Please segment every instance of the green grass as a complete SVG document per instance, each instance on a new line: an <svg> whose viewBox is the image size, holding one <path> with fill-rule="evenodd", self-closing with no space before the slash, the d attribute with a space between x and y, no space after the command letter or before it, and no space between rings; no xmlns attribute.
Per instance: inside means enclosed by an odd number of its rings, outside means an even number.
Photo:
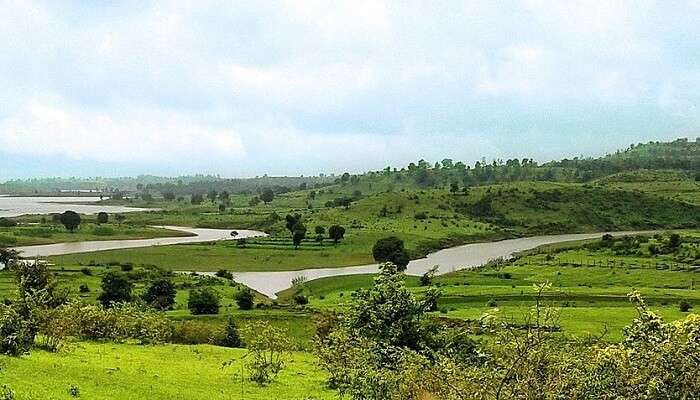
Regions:
<svg viewBox="0 0 700 400"><path fill-rule="evenodd" d="M576 336L596 335L607 330L606 340L616 341L621 339L622 328L630 323L637 313L627 298L627 293L637 289L653 309L669 320L681 318L685 315L677 307L682 299L692 304L696 311L700 306L700 274L686 264L670 262L677 254L686 254L696 247L697 232L683 232L683 246L673 253L653 257L644 251L649 244L663 242L666 237L640 244L641 253L635 256L615 255L609 247L596 250L555 246L547 246L506 264L502 267L460 271L435 278L433 282L443 292L438 304L441 311L434 314L442 317L477 320L487 312L505 320L522 321L523 314L534 305L534 283L550 282L553 288L546 296L547 303L560 310L560 327L565 334ZM355 275L320 279L305 283L303 291L308 296L312 307L320 309L337 309L345 307L354 291L371 286L374 275ZM428 288L419 285L418 277L405 277L406 286L415 294L420 295ZM289 301L298 289L293 288L280 293L279 301ZM656 263L674 265L667 269L655 268Z"/></svg>
<svg viewBox="0 0 700 400"><path fill-rule="evenodd" d="M185 232L145 226L107 224L97 225L93 223L84 223L74 232L67 231L62 225L52 224L28 225L19 225L15 227L0 227L0 246L26 246L68 242L137 239L146 239L162 237L192 236Z"/></svg>
<svg viewBox="0 0 700 400"><path fill-rule="evenodd" d="M79 389L81 398L100 399L206 400L217 399L306 399L312 396L317 399L334 399L337 395L324 388L325 375L315 366L313 357L306 353L293 353L276 381L265 387L257 386L245 378L247 371L243 369L244 377L240 376L246 350L229 349L205 345L188 346L180 345L142 346L125 344L78 342L69 349L55 354L37 350L26 356L15 358L0 356L1 365L0 380L14 389L18 400L70 399L69 390L73 385ZM235 360L230 367L222 368L222 363L231 359Z"/></svg>

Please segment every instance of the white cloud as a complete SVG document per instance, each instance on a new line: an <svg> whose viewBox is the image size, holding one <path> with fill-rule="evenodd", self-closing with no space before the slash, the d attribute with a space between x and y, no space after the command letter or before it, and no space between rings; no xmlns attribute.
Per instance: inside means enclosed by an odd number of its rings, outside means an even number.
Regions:
<svg viewBox="0 0 700 400"><path fill-rule="evenodd" d="M34 155L60 155L79 160L84 159L113 162L163 163L188 161L193 158L204 159L211 157L239 157L245 154L240 136L231 130L210 128L196 121L171 112L154 109L119 111L111 113L66 107L46 99L32 99L16 112L0 121L0 146L14 153Z"/></svg>

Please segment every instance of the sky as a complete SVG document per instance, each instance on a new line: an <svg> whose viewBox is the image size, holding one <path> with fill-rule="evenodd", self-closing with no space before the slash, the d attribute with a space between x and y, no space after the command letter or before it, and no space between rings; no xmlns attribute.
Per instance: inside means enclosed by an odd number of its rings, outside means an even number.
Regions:
<svg viewBox="0 0 700 400"><path fill-rule="evenodd" d="M700 136L700 0L628 1L540 0L466 1L300 0L278 1L158 1L0 0L0 179L53 176L119 176L149 174L173 176L207 172L229 177L356 172L404 165L420 159L438 161L447 158L468 161L530 157L542 161L565 157L602 155L633 143Z"/></svg>

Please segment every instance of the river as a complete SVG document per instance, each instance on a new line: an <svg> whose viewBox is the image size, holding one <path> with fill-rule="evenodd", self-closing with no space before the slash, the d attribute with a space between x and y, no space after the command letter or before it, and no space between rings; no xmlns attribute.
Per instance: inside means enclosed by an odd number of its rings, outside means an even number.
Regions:
<svg viewBox="0 0 700 400"><path fill-rule="evenodd" d="M134 207L114 206L83 204L97 202L101 199L98 197L24 197L0 196L0 217L14 217L29 214L47 214L62 213L67 210L71 210L83 214L95 214L103 211L109 213L122 213L154 210Z"/></svg>
<svg viewBox="0 0 700 400"><path fill-rule="evenodd" d="M437 251L428 255L424 258L413 260L408 264L406 274L420 276L429 270L434 266L438 266L438 274L444 274L485 264L491 260L501 257L507 258L516 253L549 244L572 241L599 238L605 233L566 234L528 237L491 242L467 244ZM251 230L236 230L237 236L231 236L232 230L218 229L188 228L172 226L161 227L190 233L194 236L182 237L168 237L152 239L97 241L79 242L20 247L14 249L22 251L23 257L42 257L57 255L119 249L238 239L243 238L265 236L265 233ZM262 272L234 272L234 280L243 284L274 299L280 291L290 288L293 278L302 277L311 280L328 277L361 274L369 274L378 272L378 263L368 265L332 268L319 268L291 271ZM628 232L609 232L615 236L649 233L642 231L630 231ZM199 272L205 275L213 275L213 272Z"/></svg>

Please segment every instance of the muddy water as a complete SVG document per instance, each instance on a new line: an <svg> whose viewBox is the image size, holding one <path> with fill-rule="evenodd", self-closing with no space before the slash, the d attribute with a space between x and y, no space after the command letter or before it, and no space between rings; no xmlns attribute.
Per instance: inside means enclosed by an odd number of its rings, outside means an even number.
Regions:
<svg viewBox="0 0 700 400"><path fill-rule="evenodd" d="M411 261L407 267L406 274L420 276L426 272L434 266L438 266L438 273L443 274L484 264L491 260L501 257L509 257L516 253L548 244L586 239L600 238L604 233L589 233L585 234L572 234L541 236L513 239L493 242L469 244L441 250L431 254L424 258ZM234 279L274 299L277 293L290 287L292 279L302 276L309 280L335 276L374 273L378 272L378 264L360 266L337 268L323 268L294 271L268 272L245 272L235 273ZM643 232L611 232L616 236L628 234L634 234Z"/></svg>
<svg viewBox="0 0 700 400"><path fill-rule="evenodd" d="M191 243L238 239L251 237L266 236L266 234L262 232L250 230L235 230L239 234L234 237L230 235L233 230L221 229L188 228L172 226L159 226L163 228L180 231L192 234L192 236L176 237L166 237L150 239L116 240L94 241L67 243L60 243L44 245L17 247L15 249L21 251L23 257L43 257L47 256L110 250Z"/></svg>
<svg viewBox="0 0 700 400"><path fill-rule="evenodd" d="M100 201L99 197L20 197L0 196L0 217L13 217L28 214L43 214L62 213L67 210L71 210L83 214L95 214L102 211L109 213L122 213L140 211L146 211L149 209L119 206L110 206L83 204Z"/></svg>

